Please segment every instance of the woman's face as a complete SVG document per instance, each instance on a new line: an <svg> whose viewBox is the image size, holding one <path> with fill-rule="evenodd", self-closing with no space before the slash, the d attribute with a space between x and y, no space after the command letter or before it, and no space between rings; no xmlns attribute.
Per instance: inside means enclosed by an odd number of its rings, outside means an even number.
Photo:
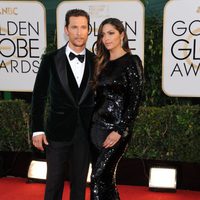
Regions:
<svg viewBox="0 0 200 200"><path fill-rule="evenodd" d="M120 34L119 32L113 25L109 24L105 24L102 29L102 41L105 46L107 50L112 51L117 49L121 49L122 48L121 45L121 41L123 40L124 34L122 33Z"/></svg>

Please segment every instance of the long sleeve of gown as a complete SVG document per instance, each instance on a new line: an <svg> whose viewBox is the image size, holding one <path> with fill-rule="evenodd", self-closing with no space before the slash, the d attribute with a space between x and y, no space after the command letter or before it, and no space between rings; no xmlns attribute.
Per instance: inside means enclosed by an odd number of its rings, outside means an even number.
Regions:
<svg viewBox="0 0 200 200"><path fill-rule="evenodd" d="M128 132L128 127L133 124L136 117L138 113L138 109L140 104L142 94L143 84L143 69L141 61L139 57L135 55L134 58L134 62L127 67L127 73L126 73L128 85L127 83L127 99L124 112L120 122L119 124L115 125L114 130L118 132L123 136L127 136Z"/></svg>

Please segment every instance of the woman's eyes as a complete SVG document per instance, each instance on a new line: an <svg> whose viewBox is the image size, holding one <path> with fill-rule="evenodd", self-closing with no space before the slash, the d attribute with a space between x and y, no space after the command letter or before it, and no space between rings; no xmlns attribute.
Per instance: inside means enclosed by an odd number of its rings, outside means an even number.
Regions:
<svg viewBox="0 0 200 200"><path fill-rule="evenodd" d="M100 36L103 37L107 34L108 35L114 35L116 33L114 32L107 32L105 35L105 33Z"/></svg>

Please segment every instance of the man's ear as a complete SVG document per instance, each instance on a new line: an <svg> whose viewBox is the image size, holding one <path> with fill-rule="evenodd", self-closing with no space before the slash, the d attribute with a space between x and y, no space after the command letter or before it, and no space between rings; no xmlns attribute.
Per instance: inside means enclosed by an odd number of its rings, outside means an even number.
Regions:
<svg viewBox="0 0 200 200"><path fill-rule="evenodd" d="M64 30L65 33L68 37L68 30L66 26L65 25Z"/></svg>

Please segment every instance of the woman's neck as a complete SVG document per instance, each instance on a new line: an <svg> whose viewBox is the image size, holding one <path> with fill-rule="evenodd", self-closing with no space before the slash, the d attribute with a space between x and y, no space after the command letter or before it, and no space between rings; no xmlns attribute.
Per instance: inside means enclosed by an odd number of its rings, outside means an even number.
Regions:
<svg viewBox="0 0 200 200"><path fill-rule="evenodd" d="M114 60L126 54L126 50L125 52L124 49L120 48L122 49L119 49L114 51L110 51L110 60Z"/></svg>

